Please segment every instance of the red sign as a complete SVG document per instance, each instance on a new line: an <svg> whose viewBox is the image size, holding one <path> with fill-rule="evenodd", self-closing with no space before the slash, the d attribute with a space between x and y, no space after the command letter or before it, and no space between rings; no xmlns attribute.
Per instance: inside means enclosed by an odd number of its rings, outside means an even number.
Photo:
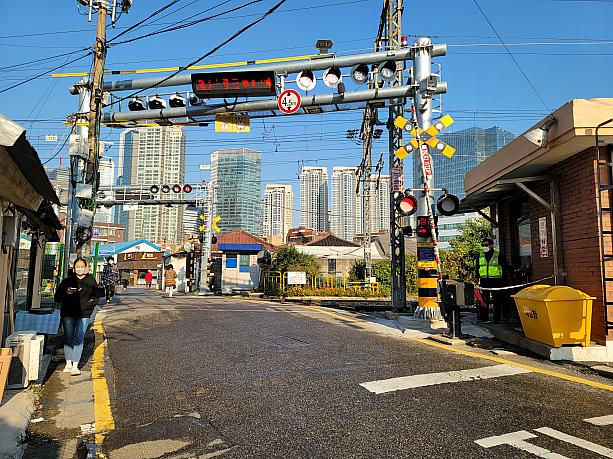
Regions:
<svg viewBox="0 0 613 459"><path fill-rule="evenodd" d="M432 179L433 173L431 158L428 151L428 146L422 143L421 148L421 153L425 176L426 181Z"/></svg>
<svg viewBox="0 0 613 459"><path fill-rule="evenodd" d="M292 114L296 112L300 108L301 102L301 98L298 92L292 89L289 89L284 91L280 94L277 102L279 110L286 114Z"/></svg>
<svg viewBox="0 0 613 459"><path fill-rule="evenodd" d="M399 191L399 192L404 191L404 180L403 169L402 165L393 165L391 169L392 191L396 192Z"/></svg>

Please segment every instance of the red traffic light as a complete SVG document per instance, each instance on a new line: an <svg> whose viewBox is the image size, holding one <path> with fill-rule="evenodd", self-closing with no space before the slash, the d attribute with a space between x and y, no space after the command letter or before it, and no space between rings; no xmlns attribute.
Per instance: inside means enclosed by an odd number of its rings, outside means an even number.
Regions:
<svg viewBox="0 0 613 459"><path fill-rule="evenodd" d="M183 187L183 192L186 193L191 193L193 188L192 187L191 185L187 184L186 183Z"/></svg>
<svg viewBox="0 0 613 459"><path fill-rule="evenodd" d="M182 187L180 185L176 184L174 186L173 184L172 191L175 193L180 193L182 189Z"/></svg>
<svg viewBox="0 0 613 459"><path fill-rule="evenodd" d="M401 216L409 216L414 214L417 210L418 205L417 198L412 195L407 195L401 194L396 200L396 208L398 212Z"/></svg>

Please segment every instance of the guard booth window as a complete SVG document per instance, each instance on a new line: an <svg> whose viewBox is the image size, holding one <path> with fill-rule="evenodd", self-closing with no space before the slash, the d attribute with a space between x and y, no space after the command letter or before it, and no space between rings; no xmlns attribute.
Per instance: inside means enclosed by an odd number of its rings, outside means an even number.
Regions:
<svg viewBox="0 0 613 459"><path fill-rule="evenodd" d="M532 282L532 255L531 232L531 223L528 214L528 201L523 201L510 207L517 210L512 214L511 227L515 229L512 240L512 248L513 252L511 258L513 267L518 269L518 274L521 282Z"/></svg>

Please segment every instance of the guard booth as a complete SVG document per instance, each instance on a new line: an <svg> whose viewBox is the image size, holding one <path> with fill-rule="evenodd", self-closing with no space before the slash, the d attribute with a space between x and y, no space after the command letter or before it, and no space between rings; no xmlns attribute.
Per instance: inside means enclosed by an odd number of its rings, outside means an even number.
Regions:
<svg viewBox="0 0 613 459"><path fill-rule="evenodd" d="M611 146L613 142L613 122L597 127L613 117L613 98L597 99L574 99L553 112L553 118L544 119L465 175L464 185L466 196L461 203L461 211L477 211L494 224L496 239L501 250L520 275L518 281L538 281L542 284L568 285L594 298L592 320L592 341L607 345L608 354L613 358L613 188L613 162Z"/></svg>

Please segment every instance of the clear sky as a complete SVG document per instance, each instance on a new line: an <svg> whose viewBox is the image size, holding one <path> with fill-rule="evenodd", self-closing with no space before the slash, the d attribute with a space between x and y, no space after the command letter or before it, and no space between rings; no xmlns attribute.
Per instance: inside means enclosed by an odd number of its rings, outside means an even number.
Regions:
<svg viewBox="0 0 613 459"><path fill-rule="evenodd" d="M448 55L437 59L450 90L443 98L444 110L456 120L453 129L498 126L520 134L546 115L572 98L613 97L613 0L540 0L494 1L478 0L479 5L536 90L537 95L493 31L473 0L422 2L405 0L403 32L411 37L429 35L435 43L448 43ZM213 126L187 128L187 169L189 182L203 178L198 165L208 163L211 151L218 148L243 146L263 152L263 183L291 183L294 187L296 210L299 206L299 183L296 177L302 164L333 167L359 165L362 147L345 138L347 129L359 129L363 113L356 111L324 115L296 116L251 121L251 134L216 134ZM316 39L332 39L338 56L371 51L383 0L287 0L280 10L201 63L214 63L313 54ZM89 47L95 38L95 21L90 23L74 1L43 1L29 2L5 1L0 19L0 90L80 56L72 54L24 66L20 64ZM262 0L242 9L189 28L111 47L108 52L107 70L120 70L183 65L208 51L272 6L277 0ZM67 128L61 121L76 110L77 99L66 90L77 79L44 77L0 94L0 112L23 125L44 162L51 157L62 143L44 142L45 135L55 134L62 140ZM246 4L248 0L179 0L176 4L145 25L121 38L132 38L193 16L197 19ZM115 29L108 27L108 38L142 19L171 0L135 0L132 11L120 17ZM114 142L107 155L118 157L118 130L103 128L102 139ZM89 56L58 71L89 71L91 62ZM386 151L387 139L385 135L374 145L373 158ZM63 151L48 164L56 167L61 155L65 161L68 151ZM328 90L319 82L316 92ZM294 224L300 223L295 211Z"/></svg>

